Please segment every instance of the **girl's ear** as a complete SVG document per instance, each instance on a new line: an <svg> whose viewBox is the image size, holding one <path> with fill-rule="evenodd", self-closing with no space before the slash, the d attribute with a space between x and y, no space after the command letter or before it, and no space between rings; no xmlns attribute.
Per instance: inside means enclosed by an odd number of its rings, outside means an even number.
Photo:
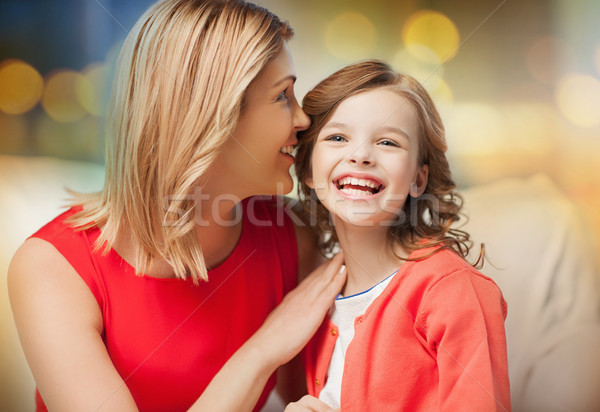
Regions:
<svg viewBox="0 0 600 412"><path fill-rule="evenodd" d="M428 181L428 165L426 164L421 166L417 172L415 177L415 181L411 185L410 191L410 195L414 198L418 197L423 194L426 188Z"/></svg>

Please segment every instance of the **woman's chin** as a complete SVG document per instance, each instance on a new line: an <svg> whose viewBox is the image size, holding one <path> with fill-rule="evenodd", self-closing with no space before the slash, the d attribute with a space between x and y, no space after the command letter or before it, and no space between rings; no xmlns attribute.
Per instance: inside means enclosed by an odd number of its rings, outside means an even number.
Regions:
<svg viewBox="0 0 600 412"><path fill-rule="evenodd" d="M291 193L293 189L294 185L292 178L288 175L287 179L283 179L285 180L279 182L276 195L285 195Z"/></svg>
<svg viewBox="0 0 600 412"><path fill-rule="evenodd" d="M293 189L294 185L292 178L289 174L286 176L282 176L269 188L264 191L263 195L273 195L282 196L291 193Z"/></svg>

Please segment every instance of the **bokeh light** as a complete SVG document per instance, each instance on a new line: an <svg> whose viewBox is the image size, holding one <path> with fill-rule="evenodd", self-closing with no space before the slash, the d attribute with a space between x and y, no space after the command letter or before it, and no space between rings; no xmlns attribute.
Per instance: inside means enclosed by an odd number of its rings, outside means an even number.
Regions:
<svg viewBox="0 0 600 412"><path fill-rule="evenodd" d="M571 122L577 126L589 128L600 125L600 81L590 75L578 74L569 74L560 79L555 90L555 99L557 106L562 114Z"/></svg>
<svg viewBox="0 0 600 412"><path fill-rule="evenodd" d="M546 36L541 37L534 41L527 51L526 58L527 68L534 78L541 83L547 85L552 85L558 80L557 76L559 66L566 67L571 66L573 60L574 52L571 46L565 41L556 37Z"/></svg>
<svg viewBox="0 0 600 412"><path fill-rule="evenodd" d="M0 110L6 113L15 115L24 113L30 110L39 102L43 89L43 79L36 69L30 65L22 61L10 59L5 61L0 64Z"/></svg>
<svg viewBox="0 0 600 412"><path fill-rule="evenodd" d="M431 10L420 10L410 16L403 26L402 33L402 40L409 52L419 59L429 63L438 64L451 59L456 55L460 42L460 35L456 26L448 17L439 12Z"/></svg>
<svg viewBox="0 0 600 412"><path fill-rule="evenodd" d="M394 68L399 71L410 75L415 78L424 85L429 82L431 77L435 75L442 77L444 73L444 67L436 64L426 62L417 58L407 49L403 48L395 54L391 62Z"/></svg>
<svg viewBox="0 0 600 412"><path fill-rule="evenodd" d="M502 107L503 116L507 133L505 137L505 151L516 150L522 153L539 153L554 146L558 136L552 131L557 129L556 122L557 112L555 108L549 104L538 102L521 102L519 103L513 103Z"/></svg>
<svg viewBox="0 0 600 412"><path fill-rule="evenodd" d="M109 72L108 68L105 64L95 63L88 66L82 70L83 77L77 79L75 91L79 102L90 114L97 116L104 116L108 97L109 87Z"/></svg>
<svg viewBox="0 0 600 412"><path fill-rule="evenodd" d="M0 112L0 147L1 153L18 153L26 150L28 141L28 129L25 116L17 116L5 114Z"/></svg>
<svg viewBox="0 0 600 412"><path fill-rule="evenodd" d="M70 70L61 70L51 74L48 76L42 99L42 105L47 114L56 121L65 123L77 121L86 115L86 110L79 101L77 94L77 85L89 81L80 73Z"/></svg>
<svg viewBox="0 0 600 412"><path fill-rule="evenodd" d="M41 155L63 158L73 158L77 156L81 158L94 159L102 152L103 140L101 135L102 119L94 116L86 116L74 121L68 122L59 122L47 116L39 116L35 121L32 132L38 149Z"/></svg>
<svg viewBox="0 0 600 412"><path fill-rule="evenodd" d="M505 139L508 134L506 128L506 123L500 110L494 105L476 102L456 104L452 109L444 118L446 132L450 150L455 153L459 152L462 155L472 154L474 155L494 153L505 144Z"/></svg>
<svg viewBox="0 0 600 412"><path fill-rule="evenodd" d="M362 14L354 12L347 12L339 15L331 21L326 30L325 35L325 44L330 54L345 62L350 62L371 57L377 44L377 32L372 22Z"/></svg>
<svg viewBox="0 0 600 412"><path fill-rule="evenodd" d="M452 90L446 81L440 77L435 75L431 77L430 81L423 85L429 93L436 104L437 105L441 103L452 103L454 99Z"/></svg>
<svg viewBox="0 0 600 412"><path fill-rule="evenodd" d="M453 94L451 88L443 78L444 71L444 67L439 65L427 63L414 57L405 47L395 54L391 61L391 65L400 72L408 74L418 80L430 94L433 99L436 103L449 103L453 101Z"/></svg>
<svg viewBox="0 0 600 412"><path fill-rule="evenodd" d="M600 44L599 44L596 49L595 54L595 64L598 74L600 74Z"/></svg>

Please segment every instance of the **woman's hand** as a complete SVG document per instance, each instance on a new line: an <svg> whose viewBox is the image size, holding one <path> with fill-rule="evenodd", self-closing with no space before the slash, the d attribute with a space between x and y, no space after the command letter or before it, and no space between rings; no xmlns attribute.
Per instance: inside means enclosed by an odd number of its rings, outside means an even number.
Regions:
<svg viewBox="0 0 600 412"><path fill-rule="evenodd" d="M265 360L276 367L289 361L305 346L321 324L326 313L346 281L346 272L343 263L343 256L340 252L329 261L322 264L316 269L293 290L286 295L281 303L267 318L264 323L251 339L262 349L262 353L269 358Z"/></svg>
<svg viewBox="0 0 600 412"><path fill-rule="evenodd" d="M284 412L336 412L341 410L335 410L315 397L308 395L306 395L299 400L300 401L289 403Z"/></svg>
<svg viewBox="0 0 600 412"><path fill-rule="evenodd" d="M202 395L190 410L199 411L209 410L216 411L248 411L252 409L260 395L270 375L281 365L289 361L302 349L319 327L328 309L345 283L346 275L343 265L343 256L339 254L329 261L321 265L294 289L286 295L281 303L267 318L261 327L226 363L213 379ZM225 395L233 391L237 396Z"/></svg>

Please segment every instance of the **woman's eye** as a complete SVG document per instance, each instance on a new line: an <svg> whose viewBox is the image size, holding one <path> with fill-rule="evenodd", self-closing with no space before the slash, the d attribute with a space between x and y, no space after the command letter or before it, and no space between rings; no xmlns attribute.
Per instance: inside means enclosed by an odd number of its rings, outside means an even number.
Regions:
<svg viewBox="0 0 600 412"><path fill-rule="evenodd" d="M336 142L342 142L347 140L342 136L338 135L330 135L332 136L329 136L324 140Z"/></svg>
<svg viewBox="0 0 600 412"><path fill-rule="evenodd" d="M287 100L288 96L287 98L286 90L285 90L281 92L277 98L276 101L282 101Z"/></svg>

